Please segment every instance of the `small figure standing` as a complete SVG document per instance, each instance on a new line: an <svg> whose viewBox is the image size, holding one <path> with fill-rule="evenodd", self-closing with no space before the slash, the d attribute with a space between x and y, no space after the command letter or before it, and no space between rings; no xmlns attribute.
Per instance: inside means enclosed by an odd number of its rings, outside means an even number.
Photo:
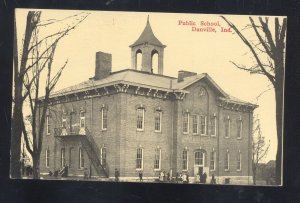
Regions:
<svg viewBox="0 0 300 203"><path fill-rule="evenodd" d="M206 172L204 172L203 177L203 183L206 183L207 176Z"/></svg>
<svg viewBox="0 0 300 203"><path fill-rule="evenodd" d="M118 182L119 182L119 178L120 174L117 168L115 168L115 181Z"/></svg>
<svg viewBox="0 0 300 203"><path fill-rule="evenodd" d="M88 179L88 172L87 168L84 168L84 179Z"/></svg>
<svg viewBox="0 0 300 203"><path fill-rule="evenodd" d="M182 176L182 181L183 183L187 183L187 175L184 173Z"/></svg>
<svg viewBox="0 0 300 203"><path fill-rule="evenodd" d="M216 184L216 180L214 174L212 174L211 182L209 183L213 184Z"/></svg>
<svg viewBox="0 0 300 203"><path fill-rule="evenodd" d="M195 178L195 183L199 183L200 181L200 177L198 172Z"/></svg>
<svg viewBox="0 0 300 203"><path fill-rule="evenodd" d="M163 182L164 178L164 174L163 171L161 171L159 177L159 181Z"/></svg>
<svg viewBox="0 0 300 203"><path fill-rule="evenodd" d="M177 184L179 180L179 173L177 171L175 179L176 181Z"/></svg>
<svg viewBox="0 0 300 203"><path fill-rule="evenodd" d="M141 183L143 179L143 174L141 170L139 173L139 179Z"/></svg>

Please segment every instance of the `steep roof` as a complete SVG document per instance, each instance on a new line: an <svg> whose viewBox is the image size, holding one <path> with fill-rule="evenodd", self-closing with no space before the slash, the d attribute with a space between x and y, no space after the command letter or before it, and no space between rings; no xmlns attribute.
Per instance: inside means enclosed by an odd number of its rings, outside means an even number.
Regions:
<svg viewBox="0 0 300 203"><path fill-rule="evenodd" d="M147 42L149 44L160 46L164 47L166 45L164 45L158 40L154 34L149 21L149 15L148 17L146 26L140 36L130 47L133 47L138 45L143 44Z"/></svg>

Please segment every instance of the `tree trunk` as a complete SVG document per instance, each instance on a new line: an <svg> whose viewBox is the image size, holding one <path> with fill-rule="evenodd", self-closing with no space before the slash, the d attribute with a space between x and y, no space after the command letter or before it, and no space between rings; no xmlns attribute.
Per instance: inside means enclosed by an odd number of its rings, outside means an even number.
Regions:
<svg viewBox="0 0 300 203"><path fill-rule="evenodd" d="M253 184L256 185L256 167L253 167Z"/></svg>
<svg viewBox="0 0 300 203"><path fill-rule="evenodd" d="M275 89L276 105L276 114L277 132L277 136L278 142L276 158L276 165L275 170L276 184L281 185L281 178L282 154L282 113L283 95L282 90Z"/></svg>
<svg viewBox="0 0 300 203"><path fill-rule="evenodd" d="M40 176L39 171L39 157L41 157L37 154L35 154L32 156L33 162L33 179L39 179L39 174Z"/></svg>
<svg viewBox="0 0 300 203"><path fill-rule="evenodd" d="M11 141L11 167L10 165L11 178L21 178L21 165L20 161L21 149L22 126L22 120L20 119L23 119L22 112L23 105L22 96L22 83L18 84L16 81L15 92L15 102L13 110L12 124Z"/></svg>

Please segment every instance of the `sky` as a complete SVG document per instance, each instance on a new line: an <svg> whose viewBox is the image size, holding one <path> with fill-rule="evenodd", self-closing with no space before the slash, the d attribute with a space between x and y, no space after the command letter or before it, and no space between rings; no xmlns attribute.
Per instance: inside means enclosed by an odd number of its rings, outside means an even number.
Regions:
<svg viewBox="0 0 300 203"><path fill-rule="evenodd" d="M270 83L265 76L252 74L236 68L230 61L250 67L255 63L254 59L246 46L234 32L221 32L221 27L227 29L228 25L219 15L197 14L158 13L144 12L118 12L96 11L83 11L89 13L88 17L74 30L61 40L57 48L53 65L55 71L68 60L67 66L55 88L57 90L85 81L94 76L95 66L95 52L100 51L112 54L112 71L117 71L131 67L131 56L130 45L138 39L146 24L148 15L152 29L155 35L166 47L164 51L164 75L177 77L179 69L199 73L208 73L215 82L227 93L242 100L260 105L253 113L259 117L262 131L266 141L270 140L270 149L264 162L275 159L276 155L277 143L275 113L275 98L273 89L266 91L270 87ZM83 12L72 10L42 10L41 21L45 21L49 19L62 19ZM18 45L18 49L21 49L28 9L17 9L16 14ZM233 22L240 29L244 28L249 22L249 16L226 15L226 18ZM46 35L62 29L68 22L62 21L55 25L43 28L40 33ZM194 32L192 27L201 28L214 28L217 32ZM255 39L255 34L251 29L242 31L249 39ZM179 22L195 22L196 26L184 25ZM200 26L201 24L214 23L221 26ZM270 17L270 25L273 21L275 17ZM258 22L258 17L254 15L254 20ZM23 111L28 113L27 105ZM258 99L255 98L266 90Z"/></svg>

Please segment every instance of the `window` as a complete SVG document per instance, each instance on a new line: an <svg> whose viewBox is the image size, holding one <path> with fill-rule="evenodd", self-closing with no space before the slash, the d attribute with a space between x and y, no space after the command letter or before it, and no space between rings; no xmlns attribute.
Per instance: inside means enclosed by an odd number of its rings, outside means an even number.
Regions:
<svg viewBox="0 0 300 203"><path fill-rule="evenodd" d="M155 132L161 132L161 118L162 112L157 110L155 112Z"/></svg>
<svg viewBox="0 0 300 203"><path fill-rule="evenodd" d="M66 129L67 125L66 118L65 116L62 116L62 128L65 129Z"/></svg>
<svg viewBox="0 0 300 203"><path fill-rule="evenodd" d="M200 151L196 151L195 154L195 165L199 165L204 166L204 153Z"/></svg>
<svg viewBox="0 0 300 203"><path fill-rule="evenodd" d="M84 168L84 163L85 165L84 160L84 156L82 150L82 148L79 148L79 168Z"/></svg>
<svg viewBox="0 0 300 203"><path fill-rule="evenodd" d="M138 170L142 170L143 168L143 150L142 148L138 148L137 150L136 165L136 169Z"/></svg>
<svg viewBox="0 0 300 203"><path fill-rule="evenodd" d="M200 131L201 135L205 135L206 133L206 116L200 116Z"/></svg>
<svg viewBox="0 0 300 203"><path fill-rule="evenodd" d="M228 149L225 155L224 165L224 169L225 171L229 171L229 165L230 159L230 155L228 151Z"/></svg>
<svg viewBox="0 0 300 203"><path fill-rule="evenodd" d="M107 109L106 108L102 108L101 110L102 124L101 122L102 130L107 130Z"/></svg>
<svg viewBox="0 0 300 203"><path fill-rule="evenodd" d="M85 128L85 113L86 112L82 111L80 113L80 128Z"/></svg>
<svg viewBox="0 0 300 203"><path fill-rule="evenodd" d="M243 124L243 123L242 119L240 119L238 120L237 129L237 138L240 139L242 138Z"/></svg>
<svg viewBox="0 0 300 203"><path fill-rule="evenodd" d="M198 115L193 115L193 134L198 134Z"/></svg>
<svg viewBox="0 0 300 203"><path fill-rule="evenodd" d="M241 171L242 167L241 158L242 160L241 152L239 151L237 158L237 171Z"/></svg>
<svg viewBox="0 0 300 203"><path fill-rule="evenodd" d="M213 150L210 154L210 170L213 171L215 170L216 156L216 152L214 151Z"/></svg>
<svg viewBox="0 0 300 203"><path fill-rule="evenodd" d="M65 148L62 148L61 151L61 167L62 169L65 165Z"/></svg>
<svg viewBox="0 0 300 203"><path fill-rule="evenodd" d="M142 131L144 130L144 108L138 108L137 111L137 130Z"/></svg>
<svg viewBox="0 0 300 203"><path fill-rule="evenodd" d="M210 121L211 123L211 136L216 136L216 123L217 121L216 116L212 116Z"/></svg>
<svg viewBox="0 0 300 203"><path fill-rule="evenodd" d="M50 151L48 147L46 150L46 154L45 152L46 156L46 167L49 168L50 164Z"/></svg>
<svg viewBox="0 0 300 203"><path fill-rule="evenodd" d="M73 147L69 148L69 168L72 168L73 166L72 153L73 155Z"/></svg>
<svg viewBox="0 0 300 203"><path fill-rule="evenodd" d="M230 117L228 116L225 121L225 137L228 138L230 137L231 125Z"/></svg>
<svg viewBox="0 0 300 203"><path fill-rule="evenodd" d="M46 129L47 135L50 135L50 126L49 115L47 115L46 118Z"/></svg>
<svg viewBox="0 0 300 203"><path fill-rule="evenodd" d="M188 170L188 151L187 150L183 150L183 167L182 165L183 170Z"/></svg>
<svg viewBox="0 0 300 203"><path fill-rule="evenodd" d="M157 148L155 150L154 168L156 170L160 170L161 162L161 149Z"/></svg>
<svg viewBox="0 0 300 203"><path fill-rule="evenodd" d="M188 134L189 132L189 113L185 112L187 113L184 113L183 124L183 132L184 134Z"/></svg>
<svg viewBox="0 0 300 203"><path fill-rule="evenodd" d="M101 149L101 165L105 166L106 164L106 149L107 148L103 147Z"/></svg>

